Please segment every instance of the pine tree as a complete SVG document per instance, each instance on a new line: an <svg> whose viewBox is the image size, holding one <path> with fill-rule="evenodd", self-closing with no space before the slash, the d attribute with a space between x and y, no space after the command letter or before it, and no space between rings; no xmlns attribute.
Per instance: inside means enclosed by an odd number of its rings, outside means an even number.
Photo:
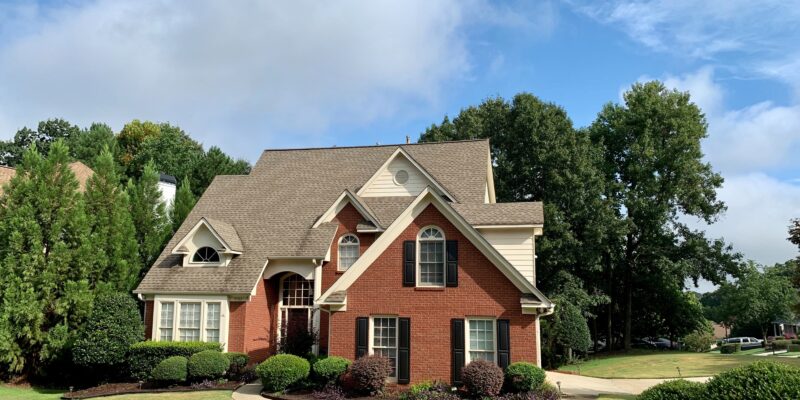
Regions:
<svg viewBox="0 0 800 400"><path fill-rule="evenodd" d="M113 153L106 146L93 162L95 173L88 181L85 194L86 207L90 230L91 239L95 249L91 286L107 288L116 291L128 292L137 284L141 266L138 250L136 231L131 217L128 196L120 186Z"/></svg>
<svg viewBox="0 0 800 400"><path fill-rule="evenodd" d="M93 251L82 197L78 191L78 182L69 168L68 147L59 139L51 145L48 157L44 159L33 146L25 152L16 174L0 199L0 276L0 363L12 373L35 373L52 361L64 356L64 350L91 311L93 298L89 278Z"/></svg>
<svg viewBox="0 0 800 400"><path fill-rule="evenodd" d="M182 182L176 193L174 204L171 211L171 216L173 232L177 231L194 206L196 202L194 195L191 190L189 178L187 176Z"/></svg>
<svg viewBox="0 0 800 400"><path fill-rule="evenodd" d="M130 198L130 205L131 215L135 228L141 263L144 267L143 272L149 268L161 251L171 230L171 225L164 205L161 201L161 193L158 187L159 176L152 162L148 162L145 166L141 177L137 183L129 179L127 192Z"/></svg>

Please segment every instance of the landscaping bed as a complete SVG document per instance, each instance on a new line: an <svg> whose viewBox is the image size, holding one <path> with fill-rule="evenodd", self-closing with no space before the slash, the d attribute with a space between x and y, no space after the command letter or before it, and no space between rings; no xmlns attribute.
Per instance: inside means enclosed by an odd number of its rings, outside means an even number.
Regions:
<svg viewBox="0 0 800 400"><path fill-rule="evenodd" d="M244 384L240 382L229 381L215 384L216 385L208 387L199 387L188 385L183 386L159 387L146 383L141 385L137 383L109 383L77 391L64 393L62 398L67 399L86 399L90 398L126 394L140 394L157 393L180 392L212 391L217 390L225 390L234 391Z"/></svg>

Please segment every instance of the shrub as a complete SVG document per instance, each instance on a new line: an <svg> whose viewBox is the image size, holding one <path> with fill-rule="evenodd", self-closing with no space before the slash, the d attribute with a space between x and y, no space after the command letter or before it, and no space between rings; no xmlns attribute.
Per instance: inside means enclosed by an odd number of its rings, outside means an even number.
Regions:
<svg viewBox="0 0 800 400"><path fill-rule="evenodd" d="M704 391L705 385L698 382L693 382L681 379L677 379L664 382L654 386L646 390L640 394L637 400L701 400L705 399Z"/></svg>
<svg viewBox="0 0 800 400"><path fill-rule="evenodd" d="M437 381L425 381L411 386L406 392L401 394L400 399L403 400L459 400L458 395L452 391L450 385Z"/></svg>
<svg viewBox="0 0 800 400"><path fill-rule="evenodd" d="M791 344L800 344L800 339L792 339L791 342Z"/></svg>
<svg viewBox="0 0 800 400"><path fill-rule="evenodd" d="M789 344L791 344L791 340L773 340L772 345L773 349L778 350L783 350L787 349Z"/></svg>
<svg viewBox="0 0 800 400"><path fill-rule="evenodd" d="M351 363L351 361L342 357L333 356L319 360L313 364L313 369L314 373L321 382L328 383L336 382L340 376L346 372Z"/></svg>
<svg viewBox="0 0 800 400"><path fill-rule="evenodd" d="M545 383L538 389L534 391L521 393L511 393L504 395L495 397L496 400L557 400L561 399L558 389L552 385Z"/></svg>
<svg viewBox="0 0 800 400"><path fill-rule="evenodd" d="M271 392L277 392L282 391L308 377L310 370L310 366L307 360L298 356L287 354L280 354L270 357L259 365L256 369L257 376L258 374L266 391Z"/></svg>
<svg viewBox="0 0 800 400"><path fill-rule="evenodd" d="M729 343L727 344L723 344L720 348L720 353L723 354L730 354L738 352L742 351L741 350L741 344L739 343Z"/></svg>
<svg viewBox="0 0 800 400"><path fill-rule="evenodd" d="M343 400L346 398L343 390L339 387L335 385L327 385L321 390L312 392L312 398L316 400Z"/></svg>
<svg viewBox="0 0 800 400"><path fill-rule="evenodd" d="M474 397L480 398L497 396L501 391L504 381L504 375L502 369L494 363L483 360L477 360L469 363L462 371L462 381L468 393Z"/></svg>
<svg viewBox="0 0 800 400"><path fill-rule="evenodd" d="M174 356L163 360L155 366L151 372L152 380L164 384L180 383L186 381L187 377L187 358L180 356Z"/></svg>
<svg viewBox="0 0 800 400"><path fill-rule="evenodd" d="M229 374L233 376L238 376L245 368L249 362L249 357L247 354L238 352L229 352L223 354L228 358L230 366L228 370Z"/></svg>
<svg viewBox="0 0 800 400"><path fill-rule="evenodd" d="M216 350L206 350L193 354L188 360L188 375L189 379L196 382L207 379L218 379L224 376L230 366L230 359L222 353Z"/></svg>
<svg viewBox="0 0 800 400"><path fill-rule="evenodd" d="M305 357L310 354L313 354L312 350L314 345L318 342L318 335L316 331L309 329L307 324L302 321L291 321L286 328L286 334L282 335L278 343L278 351L281 353L296 355L301 357Z"/></svg>
<svg viewBox="0 0 800 400"><path fill-rule="evenodd" d="M516 362L508 366L505 372L505 382L511 392L527 392L532 391L540 387L545 381L545 371L534 364L526 362Z"/></svg>
<svg viewBox="0 0 800 400"><path fill-rule="evenodd" d="M116 369L126 362L128 352L131 345L144 340L144 327L141 320L136 302L126 293L115 293L100 296L96 301L90 317L85 325L80 331L74 345L72 354L74 363L79 366L91 368L95 371L107 371L111 369Z"/></svg>
<svg viewBox="0 0 800 400"><path fill-rule="evenodd" d="M780 399L800 399L800 369L777 363L765 361L760 361L749 365L724 372L711 379L706 385L705 398L725 400L757 400Z"/></svg>
<svg viewBox="0 0 800 400"><path fill-rule="evenodd" d="M789 344L788 347L788 352L800 352L800 344Z"/></svg>
<svg viewBox="0 0 800 400"><path fill-rule="evenodd" d="M697 352L704 352L710 349L712 344L714 344L715 340L712 333L707 332L698 330L691 333L685 336L683 340L684 342L684 348L686 351Z"/></svg>
<svg viewBox="0 0 800 400"><path fill-rule="evenodd" d="M195 342L176 342L147 341L136 343L130 347L129 360L129 365L131 376L138 380L146 380L150 378L150 373L155 366L163 360L172 356L182 356L187 358L196 353L206 350L215 350L219 351L222 347L217 343Z"/></svg>
<svg viewBox="0 0 800 400"><path fill-rule="evenodd" d="M375 355L370 355L359 358L352 363L350 370L350 375L357 390L372 395L382 392L387 378L391 372L391 368L389 360L383 357Z"/></svg>

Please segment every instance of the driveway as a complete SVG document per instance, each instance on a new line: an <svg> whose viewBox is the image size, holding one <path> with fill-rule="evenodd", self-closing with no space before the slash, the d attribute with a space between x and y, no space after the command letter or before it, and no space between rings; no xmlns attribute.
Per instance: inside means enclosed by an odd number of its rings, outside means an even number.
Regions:
<svg viewBox="0 0 800 400"><path fill-rule="evenodd" d="M636 395L650 387L671 379L610 379L590 377L547 371L547 378L552 384L557 385L560 383L560 387L563 394L571 398L595 398L601 394ZM685 378L688 380L698 382L705 382L711 377L699 377L695 378Z"/></svg>

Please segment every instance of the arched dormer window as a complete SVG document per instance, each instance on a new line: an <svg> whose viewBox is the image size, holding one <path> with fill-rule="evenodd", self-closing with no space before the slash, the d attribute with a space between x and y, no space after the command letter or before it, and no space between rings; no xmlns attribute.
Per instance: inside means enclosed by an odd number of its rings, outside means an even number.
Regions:
<svg viewBox="0 0 800 400"><path fill-rule="evenodd" d="M192 262L197 263L220 263L220 257L218 253L215 249L206 246L198 249L194 254L192 258Z"/></svg>
<svg viewBox="0 0 800 400"><path fill-rule="evenodd" d="M338 271L345 271L352 265L353 265L360 255L360 245L358 237L352 234L346 234L341 237L339 241L338 254L339 259L338 262Z"/></svg>
<svg viewBox="0 0 800 400"><path fill-rule="evenodd" d="M418 239L418 247L419 251L418 264L418 278L419 286L445 286L445 238L443 232L437 227L428 227L421 230Z"/></svg>

